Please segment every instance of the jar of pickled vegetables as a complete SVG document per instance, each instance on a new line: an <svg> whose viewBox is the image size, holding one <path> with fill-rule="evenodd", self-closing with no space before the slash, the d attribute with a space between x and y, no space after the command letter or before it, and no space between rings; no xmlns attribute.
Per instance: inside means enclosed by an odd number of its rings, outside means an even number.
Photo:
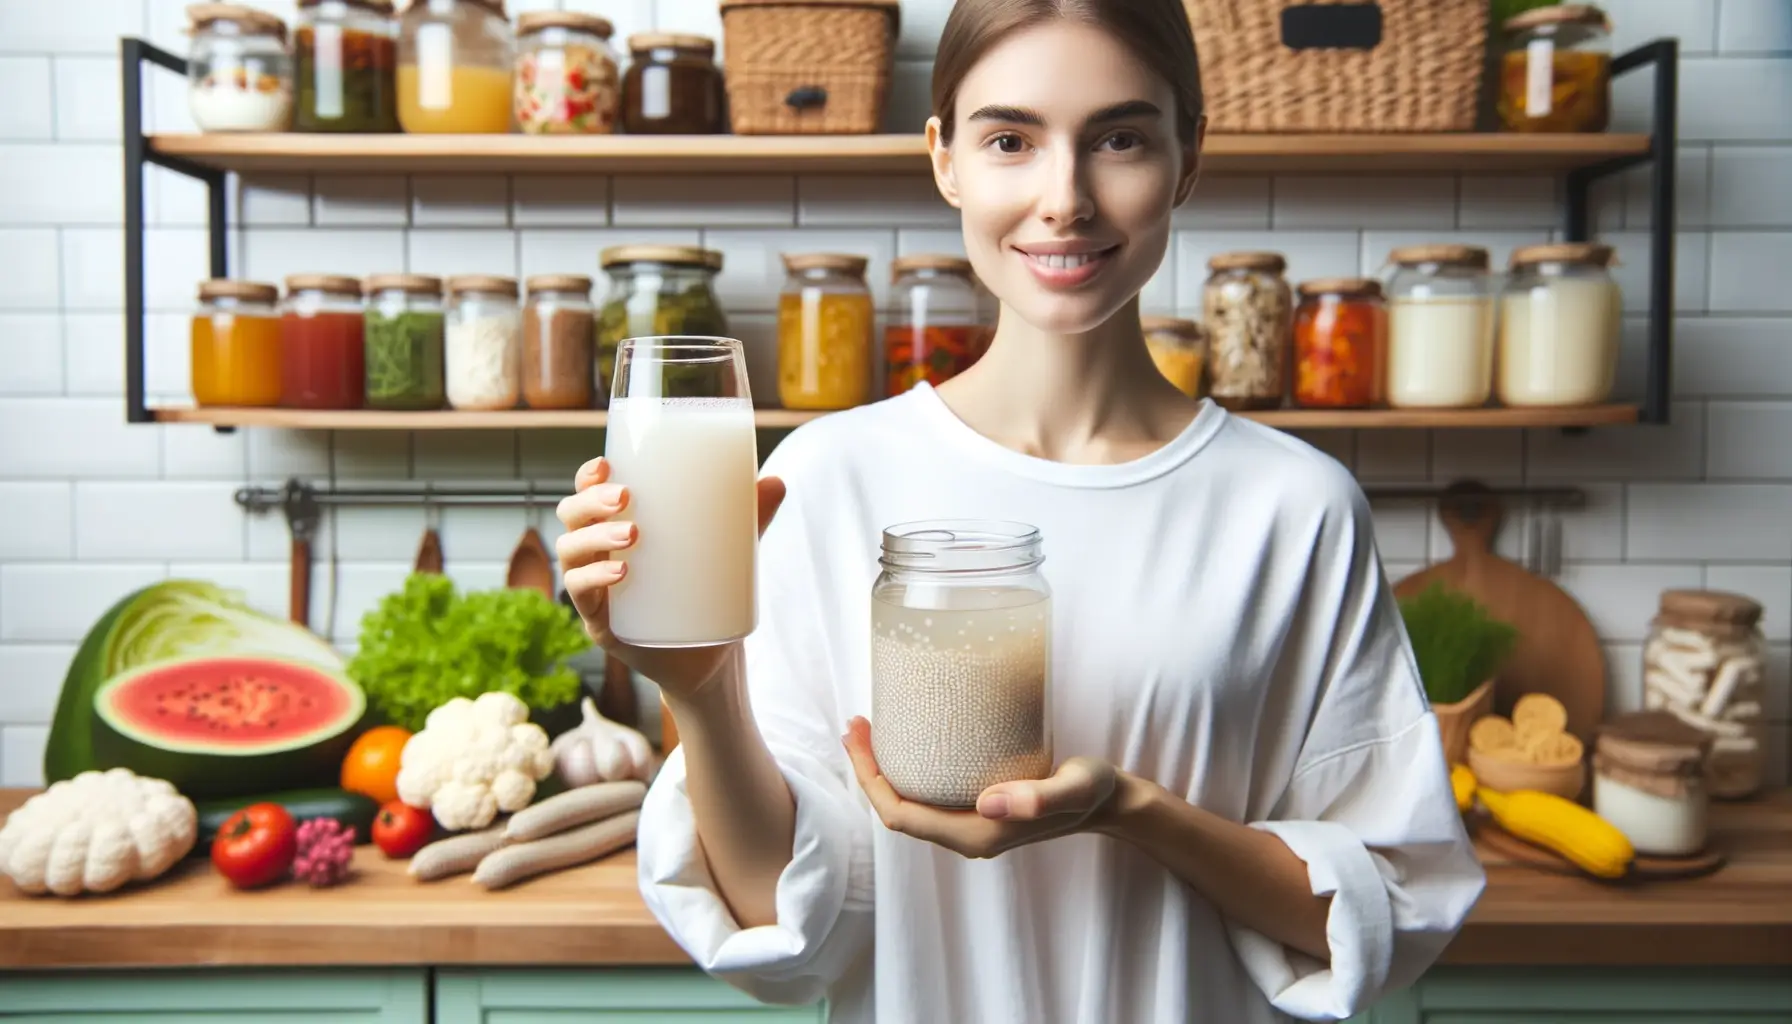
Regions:
<svg viewBox="0 0 1792 1024"><path fill-rule="evenodd" d="M599 259L609 281L598 319L598 362L595 383L603 402L607 402L617 346L623 338L674 335L722 337L729 335L727 319L714 289L714 279L723 267L722 253L693 246L647 244L612 247L601 252Z"/></svg>
<svg viewBox="0 0 1792 1024"><path fill-rule="evenodd" d="M508 133L512 126L514 37L501 0L414 0L401 17L397 76L398 116L404 133Z"/></svg>
<svg viewBox="0 0 1792 1024"><path fill-rule="evenodd" d="M1300 297L1293 324L1295 362L1292 395L1295 405L1312 408L1364 408L1381 403L1383 395L1381 371L1387 336L1387 313L1380 282L1365 278L1342 278L1305 281L1297 288Z"/></svg>
<svg viewBox="0 0 1792 1024"><path fill-rule="evenodd" d="M295 86L298 94L293 129L304 132L393 133L398 131L396 81L398 24L390 0L300 0L294 39Z"/></svg>
<svg viewBox="0 0 1792 1024"><path fill-rule="evenodd" d="M279 405L282 393L281 332L277 286L258 282L219 279L203 281L198 288L199 304L190 322L190 359L191 389L199 406L269 407Z"/></svg>
<svg viewBox="0 0 1792 1024"><path fill-rule="evenodd" d="M283 305L281 338L283 406L316 409L358 409L364 404L365 373L363 290L361 282L353 277L319 274L300 274L286 278L287 297Z"/></svg>
<svg viewBox="0 0 1792 1024"><path fill-rule="evenodd" d="M1552 243L1514 250L1500 305L1496 387L1500 401L1509 406L1554 407L1596 404L1607 400L1614 386L1621 339L1621 292L1608 268L1615 253L1609 245L1582 243Z"/></svg>
<svg viewBox="0 0 1792 1024"><path fill-rule="evenodd" d="M452 409L491 411L517 408L521 398L522 336L517 282L513 278L489 275L463 275L450 278L446 284L449 297L445 331L446 397Z"/></svg>
<svg viewBox="0 0 1792 1024"><path fill-rule="evenodd" d="M970 262L960 257L943 254L922 254L900 257L892 262L892 302L895 312L885 330L885 391L888 396L901 395L922 381L937 386L973 365L987 346L991 329L987 321L987 309L975 280Z"/></svg>
<svg viewBox="0 0 1792 1024"><path fill-rule="evenodd" d="M621 89L617 59L609 43L614 26L602 17L578 12L532 11L519 16L517 23L518 42L514 84L516 122L524 134L607 134L614 131L619 115Z"/></svg>
<svg viewBox="0 0 1792 1024"><path fill-rule="evenodd" d="M1607 128L1610 115L1611 70L1610 25L1604 12L1594 5L1564 4L1527 10L1505 21L1499 73L1498 115L1505 128L1517 132L1601 132Z"/></svg>
<svg viewBox="0 0 1792 1024"><path fill-rule="evenodd" d="M1293 293L1285 278L1286 258L1275 252L1231 252L1211 257L1203 295L1203 323L1210 337L1210 395L1218 405L1233 411L1273 409L1281 405L1287 389L1287 363L1293 311Z"/></svg>
<svg viewBox="0 0 1792 1024"><path fill-rule="evenodd" d="M714 134L726 131L723 73L714 61L715 41L700 35L655 32L638 34L629 38L630 63L622 81L622 123L628 134Z"/></svg>
<svg viewBox="0 0 1792 1024"><path fill-rule="evenodd" d="M187 8L192 39L188 59L188 107L196 125L203 132L280 132L290 127L293 110L293 70L287 50L287 29L282 19L250 6L226 3L200 3Z"/></svg>
<svg viewBox="0 0 1792 1024"><path fill-rule="evenodd" d="M1190 397L1201 398L1207 395L1206 363L1208 356L1208 336L1204 328L1195 320L1167 317L1142 317L1141 324L1148 350L1159 371L1172 383Z"/></svg>
<svg viewBox="0 0 1792 1024"><path fill-rule="evenodd" d="M368 298L364 322L365 362L365 404L372 409L416 410L441 408L445 401L445 316L440 278L409 274L373 274L367 281Z"/></svg>
<svg viewBox="0 0 1792 1024"><path fill-rule="evenodd" d="M1391 251L1387 259L1393 268L1386 285L1389 313L1388 344L1384 373L1387 403L1394 408L1466 408L1482 406L1491 394L1494 359L1495 301L1488 250L1477 246L1436 244L1401 247Z"/></svg>
<svg viewBox="0 0 1792 1024"><path fill-rule="evenodd" d="M869 260L858 255L824 254L786 254L783 259L788 276L779 301L778 336L779 397L785 408L833 411L863 404L871 399L873 383L874 318L873 303L864 275Z"/></svg>
<svg viewBox="0 0 1792 1024"><path fill-rule="evenodd" d="M582 275L552 274L531 276L526 282L527 296L523 311L522 338L522 390L524 404L533 409L581 409L591 407L595 380L593 371L596 342L596 311L590 297L592 278Z"/></svg>

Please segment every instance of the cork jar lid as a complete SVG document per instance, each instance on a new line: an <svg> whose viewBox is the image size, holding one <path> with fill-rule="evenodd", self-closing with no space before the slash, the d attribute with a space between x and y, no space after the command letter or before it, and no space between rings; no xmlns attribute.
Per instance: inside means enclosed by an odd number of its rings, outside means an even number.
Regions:
<svg viewBox="0 0 1792 1024"><path fill-rule="evenodd" d="M1147 333L1174 333L1195 336L1203 334L1204 329L1198 320L1166 316L1143 316L1140 321L1141 329Z"/></svg>
<svg viewBox="0 0 1792 1024"><path fill-rule="evenodd" d="M498 275L476 274L451 276L446 282L446 290L452 294L471 293L516 296L518 289L518 284L515 278Z"/></svg>
<svg viewBox="0 0 1792 1024"><path fill-rule="evenodd" d="M1668 710L1649 710L1620 714L1599 727L1595 741L1595 756L1606 763L1641 773L1672 775L1694 772L1699 768L1713 745L1714 737L1684 721Z"/></svg>
<svg viewBox="0 0 1792 1024"><path fill-rule="evenodd" d="M824 270L835 271L856 277L863 277L870 262L867 257L840 253L792 253L781 256L786 270L793 273L814 270Z"/></svg>
<svg viewBox="0 0 1792 1024"><path fill-rule="evenodd" d="M202 300L230 299L271 304L278 300L279 292L277 285L269 283L230 279L211 279L200 282L197 296Z"/></svg>
<svg viewBox="0 0 1792 1024"><path fill-rule="evenodd" d="M199 3L187 7L186 12L190 23L188 33L200 30L218 22L232 23L245 31L273 35L285 41L287 30L285 22L277 16L251 6L229 3Z"/></svg>
<svg viewBox="0 0 1792 1024"><path fill-rule="evenodd" d="M1286 269L1286 258L1278 252L1258 251L1237 251L1218 254L1208 260L1208 268L1212 271L1241 270L1258 270L1279 273Z"/></svg>
<svg viewBox="0 0 1792 1024"><path fill-rule="evenodd" d="M655 49L673 49L706 56L713 55L716 45L714 40L703 35L684 33L654 32L632 34L627 40L628 48L633 52L638 52Z"/></svg>
<svg viewBox="0 0 1792 1024"><path fill-rule="evenodd" d="M1501 26L1505 32L1514 32L1554 25L1571 25L1605 29L1609 28L1609 21L1604 11L1595 5L1587 4L1559 4L1525 11L1508 18Z"/></svg>
<svg viewBox="0 0 1792 1024"><path fill-rule="evenodd" d="M360 297L363 293L362 283L355 277L344 275L320 274L297 274L286 277L285 282L288 293L300 291L320 291L325 293Z"/></svg>
<svg viewBox="0 0 1792 1024"><path fill-rule="evenodd" d="M1484 247L1459 244L1427 244L1394 248L1389 254L1388 261L1398 265L1434 264L1478 268L1487 268L1490 264L1490 252Z"/></svg>
<svg viewBox="0 0 1792 1024"><path fill-rule="evenodd" d="M527 289L530 293L548 291L566 291L587 293L592 289L593 281L590 276L574 274L541 274L528 277L525 283Z"/></svg>
<svg viewBox="0 0 1792 1024"><path fill-rule="evenodd" d="M1749 627L1758 623L1764 611L1762 604L1744 595L1725 591L1694 589L1669 589L1661 592L1659 599L1659 611L1665 615L1684 621L1703 621Z"/></svg>
<svg viewBox="0 0 1792 1024"><path fill-rule="evenodd" d="M1510 263L1513 268L1544 263L1570 263L1601 267L1614 266L1615 251L1612 246L1598 243L1549 243L1518 248L1511 255Z"/></svg>
<svg viewBox="0 0 1792 1024"><path fill-rule="evenodd" d="M600 265L607 268L615 265L645 262L697 267L719 270L722 266L722 256L720 252L705 249L699 246L660 244L633 244L606 248L600 252Z"/></svg>
<svg viewBox="0 0 1792 1024"><path fill-rule="evenodd" d="M1370 278L1352 277L1322 278L1302 282L1297 290L1302 297L1316 297L1326 295L1337 295L1350 298L1378 298L1383 294L1380 282Z"/></svg>
<svg viewBox="0 0 1792 1024"><path fill-rule="evenodd" d="M440 295L443 286L440 277L405 273L372 274L367 278L366 289L369 294L382 291L401 291L412 294Z"/></svg>
<svg viewBox="0 0 1792 1024"><path fill-rule="evenodd" d="M608 19L598 15L574 11L529 11L519 15L516 24L516 31L519 36L554 28L559 28L589 33L606 40L613 36L614 26Z"/></svg>
<svg viewBox="0 0 1792 1024"><path fill-rule="evenodd" d="M968 277L973 274L973 267L969 260L963 257L950 254L936 253L924 253L902 256L894 259L891 264L892 279L906 273L927 270L956 274Z"/></svg>

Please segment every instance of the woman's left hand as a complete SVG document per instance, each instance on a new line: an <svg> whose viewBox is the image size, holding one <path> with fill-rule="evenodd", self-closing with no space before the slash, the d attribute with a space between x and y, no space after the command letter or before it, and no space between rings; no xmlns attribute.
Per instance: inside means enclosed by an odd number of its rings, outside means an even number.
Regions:
<svg viewBox="0 0 1792 1024"><path fill-rule="evenodd" d="M1082 831L1111 804L1119 784L1118 771L1110 764L1095 758L1073 757L1062 763L1051 777L1042 780L1009 782L990 787L981 794L975 810L945 809L903 798L880 771L873 753L869 723L862 716L851 719L844 742L859 782L887 828L944 847L969 858L989 858L1030 843Z"/></svg>

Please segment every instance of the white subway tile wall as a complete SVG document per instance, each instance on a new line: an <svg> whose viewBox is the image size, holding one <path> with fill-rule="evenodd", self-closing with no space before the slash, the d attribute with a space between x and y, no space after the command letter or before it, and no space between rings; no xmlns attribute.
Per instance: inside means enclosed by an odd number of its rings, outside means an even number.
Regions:
<svg viewBox="0 0 1792 1024"><path fill-rule="evenodd" d="M361 433L127 425L123 421L122 254L117 39L130 33L182 52L185 0L70 0L0 6L0 262L0 786L37 784L47 723L75 644L116 597L156 579L199 575L240 589L269 613L285 613L289 536L282 516L245 514L230 498L236 486L300 479L400 486L531 481L553 494L601 441L592 431ZM1784 96L1792 82L1792 6L1781 0L1607 0L1621 48L1669 34L1682 42L1673 424L1591 431L1303 432L1369 484L1442 484L1461 479L1583 487L1586 506L1561 513L1561 584L1585 606L1606 646L1612 706L1640 704L1640 645L1661 588L1709 585L1750 594L1766 605L1777 774L1784 779L1792 714L1792 464L1792 293L1781 280L1792 255L1792 105L1737 103L1737 96ZM850 251L870 256L872 285L887 306L889 262L899 254L964 251L957 217L924 176L677 176L296 174L232 180L231 272L268 281L303 272L579 272L601 279L598 250L627 242L702 243L726 253L721 292L745 341L757 400L775 404L775 299L783 251ZM1296 277L1377 272L1394 245L1443 240L1485 244L1502 261L1514 246L1559 237L1561 188L1555 177L1527 175L1277 177L1210 173L1175 218L1171 247L1144 300L1156 311L1198 314L1205 258L1228 247L1278 248ZM148 381L154 398L186 396L186 310L207 260L204 190L158 169L149 174ZM404 578L426 520L420 508L339 510L316 537L313 624L350 651L362 615ZM1648 270L1649 175L1639 170L1595 190L1594 223L1622 252L1629 315L1624 397L1637 398ZM464 586L499 586L508 554L527 525L558 534L550 507L537 511L452 509L439 518L449 573ZM932 51L951 0L906 0L888 129L918 131L926 115ZM615 21L618 40L643 29L720 32L712 0L529 0L525 7L596 11ZM1376 535L1393 578L1451 554L1450 539L1424 502L1378 503ZM192 131L180 80L155 68L147 72L147 123L157 130ZM1618 125L1647 128L1650 86L1643 72L1617 89ZM1538 512L1509 508L1497 550L1518 559ZM290 20L293 2L256 2Z"/></svg>

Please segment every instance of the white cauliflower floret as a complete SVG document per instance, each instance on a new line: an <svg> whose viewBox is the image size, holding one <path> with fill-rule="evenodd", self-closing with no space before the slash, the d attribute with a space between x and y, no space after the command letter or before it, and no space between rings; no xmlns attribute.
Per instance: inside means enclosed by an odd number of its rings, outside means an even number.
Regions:
<svg viewBox="0 0 1792 1024"><path fill-rule="evenodd" d="M440 825L454 832L489 826L500 811L514 812L531 804L538 783L552 772L553 762L547 735L539 725L528 722L528 707L512 694L493 690L473 699L458 696L429 712L423 729L408 740L402 754L396 789L401 800L413 806L430 809Z"/></svg>
<svg viewBox="0 0 1792 1024"><path fill-rule="evenodd" d="M114 891L130 882L153 879L166 871L194 848L199 826L195 805L166 781L141 777L121 767L106 771L89 771L53 784L13 811L0 831L0 868L22 891L35 895L50 893L63 896Z"/></svg>

